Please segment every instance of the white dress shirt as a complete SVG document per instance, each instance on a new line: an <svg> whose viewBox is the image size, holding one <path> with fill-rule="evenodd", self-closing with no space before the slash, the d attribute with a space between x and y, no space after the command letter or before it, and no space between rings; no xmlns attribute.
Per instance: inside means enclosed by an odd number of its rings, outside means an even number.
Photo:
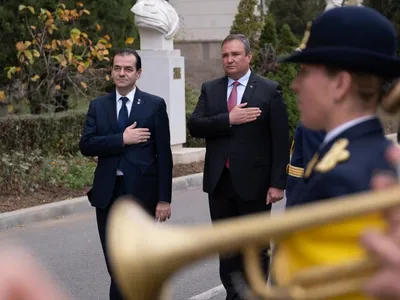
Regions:
<svg viewBox="0 0 400 300"><path fill-rule="evenodd" d="M136 90L136 86L135 85L134 89L129 92L125 97L129 98L128 99L127 103L126 101L126 105L128 112L128 117L130 114L131 110L135 94ZM122 106L123 101L119 99L122 97L123 97L117 90L116 92L116 99L117 107L116 111L117 113L117 120L118 118L119 112Z"/></svg>
<svg viewBox="0 0 400 300"><path fill-rule="evenodd" d="M134 89L129 92L125 97L129 98L128 99L127 103L126 101L126 105L128 112L128 116L129 116L131 111L134 98L136 90L136 86L135 85ZM117 90L116 92L116 101L117 107L116 111L117 113L117 119L118 121L118 116L123 103L121 99L120 101L120 98L123 97ZM119 170L117 170L117 174L118 176L122 176L124 174Z"/></svg>
<svg viewBox="0 0 400 300"><path fill-rule="evenodd" d="M327 133L320 147L321 150L327 143L328 143L343 132L348 129L356 125L365 121L377 118L375 115L367 115L369 116L365 116L358 118L354 119L343 124L335 128L328 132Z"/></svg>
<svg viewBox="0 0 400 300"><path fill-rule="evenodd" d="M251 72L250 68L247 73L244 76L237 80L239 83L240 83L237 87L237 105L239 105L241 103L243 95L249 79ZM227 98L227 102L228 101L230 94L233 88L233 84L236 80L232 79L233 78L228 78Z"/></svg>

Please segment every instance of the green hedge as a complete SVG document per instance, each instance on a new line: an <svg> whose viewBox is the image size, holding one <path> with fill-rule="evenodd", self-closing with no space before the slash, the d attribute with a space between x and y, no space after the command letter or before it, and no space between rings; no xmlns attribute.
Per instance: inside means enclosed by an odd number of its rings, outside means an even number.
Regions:
<svg viewBox="0 0 400 300"><path fill-rule="evenodd" d="M205 140L203 139L197 138L193 138L189 133L187 126L186 127L186 142L184 145L184 147L205 147ZM191 115L191 112L187 111L186 114L186 125Z"/></svg>
<svg viewBox="0 0 400 300"><path fill-rule="evenodd" d="M40 150L43 155L66 155L70 154L75 155L79 150L79 140L81 135L86 114L85 112L75 113L69 112L55 115L34 115L12 116L4 118L0 118L0 126L1 130L0 139L0 153L6 153L21 152L26 154L31 153L36 150ZM186 147L205 147L204 140L192 138L187 131L187 138ZM189 111L186 115L186 121L190 116Z"/></svg>
<svg viewBox="0 0 400 300"><path fill-rule="evenodd" d="M1 130L0 139L0 153L6 153L21 152L27 154L39 149L43 155L57 155L76 154L79 150L79 139L81 135L86 113L73 113L71 112L54 115L34 115L12 116L4 118L0 118L0 126Z"/></svg>

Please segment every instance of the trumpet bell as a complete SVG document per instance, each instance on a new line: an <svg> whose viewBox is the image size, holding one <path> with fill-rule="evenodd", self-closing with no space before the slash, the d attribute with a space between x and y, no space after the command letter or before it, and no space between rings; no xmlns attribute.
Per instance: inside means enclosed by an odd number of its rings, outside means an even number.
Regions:
<svg viewBox="0 0 400 300"><path fill-rule="evenodd" d="M131 199L126 198L117 202L110 213L109 220L107 226L107 249L110 258L112 272L125 299L160 299L170 299L168 288L163 286L171 270L163 264L162 257L164 247L167 242L176 242L175 237L165 232L161 236L158 227L153 226L154 220ZM152 288L148 288L150 281Z"/></svg>

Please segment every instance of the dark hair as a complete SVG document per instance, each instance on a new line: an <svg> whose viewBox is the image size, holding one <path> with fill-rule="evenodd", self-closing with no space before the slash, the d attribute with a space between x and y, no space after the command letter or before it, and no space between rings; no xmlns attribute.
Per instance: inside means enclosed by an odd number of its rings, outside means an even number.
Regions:
<svg viewBox="0 0 400 300"><path fill-rule="evenodd" d="M251 51L251 47L250 43L248 39L245 35L241 34L230 34L223 40L222 45L223 46L226 42L234 40L238 40L242 42L244 46L245 50L245 55L248 55Z"/></svg>
<svg viewBox="0 0 400 300"><path fill-rule="evenodd" d="M116 55L124 56L131 55L135 56L136 60L136 66L135 66L137 71L141 69L142 67L141 58L137 52L134 49L130 48L125 48L123 49L117 50L114 56L113 61Z"/></svg>

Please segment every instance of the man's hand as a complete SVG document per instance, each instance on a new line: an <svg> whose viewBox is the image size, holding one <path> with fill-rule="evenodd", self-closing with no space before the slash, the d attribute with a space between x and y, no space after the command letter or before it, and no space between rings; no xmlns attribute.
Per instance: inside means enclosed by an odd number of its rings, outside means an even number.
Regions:
<svg viewBox="0 0 400 300"><path fill-rule="evenodd" d="M164 222L171 217L171 210L170 203L164 202L160 202L157 204L156 211L156 216L155 214L156 219L160 221L160 222Z"/></svg>
<svg viewBox="0 0 400 300"><path fill-rule="evenodd" d="M247 104L248 103L243 103L236 106L230 111L229 116L229 121L230 125L237 125L246 123L254 121L261 115L261 110L257 107L252 107L244 108Z"/></svg>
<svg viewBox="0 0 400 300"><path fill-rule="evenodd" d="M9 247L11 248L1 249L0 254L1 259L0 264L0 300L56 300L65 300L69 299L67 295L57 284L57 283L37 261L22 248Z"/></svg>
<svg viewBox="0 0 400 300"><path fill-rule="evenodd" d="M389 230L387 234L371 232L366 232L362 237L362 243L364 246L379 263L379 267L378 272L364 285L364 291L370 296L377 299L400 299L400 287L399 283L400 277L400 208L393 208L384 213L389 225ZM377 174L372 180L371 184L373 190L379 190L387 188L397 184L397 178L390 174ZM400 163L400 148L393 146L386 153L389 162L395 165Z"/></svg>
<svg viewBox="0 0 400 300"><path fill-rule="evenodd" d="M271 204L279 201L283 199L284 194L284 190L278 189L279 188L270 187L268 191L266 200L266 204Z"/></svg>
<svg viewBox="0 0 400 300"><path fill-rule="evenodd" d="M137 123L135 121L132 125L126 128L123 134L123 138L124 144L125 145L137 144L145 142L150 138L150 133L148 128L136 128Z"/></svg>

